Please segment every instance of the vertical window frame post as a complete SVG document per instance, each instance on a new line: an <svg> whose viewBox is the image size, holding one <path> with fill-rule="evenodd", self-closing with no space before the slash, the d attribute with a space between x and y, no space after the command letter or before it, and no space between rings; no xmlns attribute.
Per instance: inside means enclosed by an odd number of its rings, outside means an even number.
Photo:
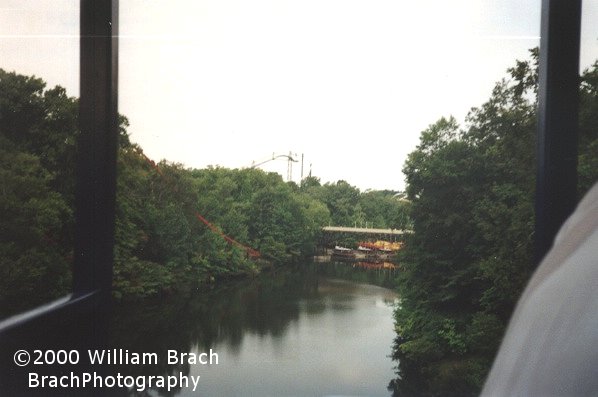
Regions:
<svg viewBox="0 0 598 397"><path fill-rule="evenodd" d="M537 170L535 208L536 213L534 258L536 266L549 250L560 227L573 211L577 202L577 165L579 86L579 58L581 15L581 0L543 0L542 4L540 53L539 70L537 156Z"/></svg>
<svg viewBox="0 0 598 397"><path fill-rule="evenodd" d="M73 280L73 292L75 296L97 291L109 293L112 283L116 180L116 164L118 129L118 0L80 0L80 97L79 123L81 132L78 144L76 190L76 214Z"/></svg>

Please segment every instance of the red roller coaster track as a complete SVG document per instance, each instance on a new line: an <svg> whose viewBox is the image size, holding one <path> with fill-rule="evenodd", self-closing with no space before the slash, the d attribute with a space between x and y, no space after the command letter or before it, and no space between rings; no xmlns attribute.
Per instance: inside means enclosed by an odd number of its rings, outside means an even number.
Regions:
<svg viewBox="0 0 598 397"><path fill-rule="evenodd" d="M204 224L214 233L221 237L230 244L238 247L244 250L248 255L250 257L256 258L261 256L260 252L237 241L223 232L216 226L203 217L198 211L193 211L193 216ZM137 151L143 157L162 178L167 178L162 171L158 165L152 160L145 155L142 151Z"/></svg>

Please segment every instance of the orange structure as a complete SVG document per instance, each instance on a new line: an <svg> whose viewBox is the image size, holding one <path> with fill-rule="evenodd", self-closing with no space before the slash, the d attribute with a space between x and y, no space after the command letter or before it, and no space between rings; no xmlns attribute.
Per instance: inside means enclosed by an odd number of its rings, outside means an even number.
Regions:
<svg viewBox="0 0 598 397"><path fill-rule="evenodd" d="M374 250L392 252L398 251L402 248L403 244L402 242L391 242L380 240L373 242L360 242L358 246Z"/></svg>

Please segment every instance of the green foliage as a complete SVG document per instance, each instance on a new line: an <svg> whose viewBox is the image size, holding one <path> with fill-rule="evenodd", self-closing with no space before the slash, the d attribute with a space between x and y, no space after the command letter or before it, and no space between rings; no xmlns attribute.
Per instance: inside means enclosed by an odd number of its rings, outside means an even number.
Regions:
<svg viewBox="0 0 598 397"><path fill-rule="evenodd" d="M52 237L60 234L62 227L62 219L71 217L70 210L61 196L50 188L51 177L40 165L37 157L21 152L5 150L7 142L0 141L0 205L2 221L0 228L0 289L3 293L0 297L0 305L10 306L14 310L22 308L21 302L26 305L38 304L59 295L70 283L69 265L67 257L69 252L58 244ZM31 291L37 291L34 297L29 297Z"/></svg>
<svg viewBox="0 0 598 397"><path fill-rule="evenodd" d="M310 176L303 180L300 190L317 201L326 205L330 214L330 223L336 226L351 226L384 228L411 229L410 202L399 192L387 190L377 191L367 190L361 193L359 189L342 180L332 183L321 185L318 178Z"/></svg>
<svg viewBox="0 0 598 397"><path fill-rule="evenodd" d="M422 132L419 146L408 157L403 170L407 179L407 193L411 204L411 217L415 233L411 236L402 255L404 270L398 279L402 303L395 316L397 332L394 357L399 360L400 378L390 384L396 395L476 395L480 390L511 312L532 271L532 250L536 104L537 51L533 49L531 61L519 62L509 70L510 78L497 83L489 100L478 108L473 108L467 118L465 127L460 127L453 118L442 118ZM598 178L598 133L596 129L598 113L598 64L584 73L581 87L579 180L582 193Z"/></svg>
<svg viewBox="0 0 598 397"><path fill-rule="evenodd" d="M360 210L363 214L363 221L367 222L368 227L381 228L404 229L411 229L411 219L409 213L409 202L405 201L398 192L390 191L368 191L361 193L358 205ZM361 224L356 218L355 223Z"/></svg>
<svg viewBox="0 0 598 397"><path fill-rule="evenodd" d="M341 180L333 184L327 183L321 188L320 195L321 200L327 204L331 214L331 222L336 225L351 225L351 223L357 221L356 214L356 208L359 201L359 190L345 181Z"/></svg>
<svg viewBox="0 0 598 397"><path fill-rule="evenodd" d="M323 204L283 182L280 176L253 169L234 170L222 168L213 168L188 170L179 165L163 162L159 163L160 173L150 165L136 144L120 150L115 259L115 282L120 294L143 296L173 289L183 282L210 282L221 277L255 273L259 268L241 247L227 243L220 232L248 247L258 250L263 258L273 263L285 263L297 260L313 253L315 243L322 226L329 221L328 211ZM196 211L207 219L218 231L213 231L195 217Z"/></svg>
<svg viewBox="0 0 598 397"><path fill-rule="evenodd" d="M70 285L70 271L73 217L72 213L73 191L72 175L74 154L72 149L76 135L76 100L67 97L64 90L59 87L45 91L45 83L40 79L8 73L0 69L0 220L0 304L3 314L10 314L41 303L65 293Z"/></svg>
<svg viewBox="0 0 598 397"><path fill-rule="evenodd" d="M329 222L329 213L325 206L308 195L294 189L288 184L284 183L279 175L254 169L232 170L221 168L210 168L192 171L195 184L201 189L202 193L198 198L198 211L220 226L228 235L260 251L263 257L274 262L284 262L293 261L313 253L315 242L322 226Z"/></svg>

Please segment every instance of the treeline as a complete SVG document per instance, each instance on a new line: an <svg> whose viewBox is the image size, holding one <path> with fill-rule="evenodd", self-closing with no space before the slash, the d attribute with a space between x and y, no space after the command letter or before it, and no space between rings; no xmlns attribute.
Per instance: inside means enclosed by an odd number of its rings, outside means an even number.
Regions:
<svg viewBox="0 0 598 397"><path fill-rule="evenodd" d="M218 278L259 272L259 262L266 262L273 265L295 263L313 255L320 236L322 226L330 224L350 225L370 219L380 227L402 227L408 224L408 205L391 191L368 191L363 193L344 181L322 184L317 177L307 177L300 186L292 182L285 183L280 175L256 169L231 169L216 167L201 169L191 169L164 161L155 166L146 158L139 146L126 143L121 149L119 159L115 261L115 288L121 294L150 295L165 289L175 289L181 279L211 282ZM241 246L227 242L220 232L246 247L260 252L260 261L253 257ZM198 220L198 214L216 227L216 232Z"/></svg>
<svg viewBox="0 0 598 397"><path fill-rule="evenodd" d="M171 291L191 283L210 283L220 278L257 273L264 263L274 265L300 261L313 253L322 226L330 224L402 228L408 225L408 204L392 191L361 191L344 181L321 184L318 178L310 176L299 185L292 182L285 183L279 175L255 169L227 169L223 168L189 169L179 164L163 161L156 165L147 159L138 145L131 143L126 131L129 123L121 116L120 121L115 242L114 295L141 297ZM0 69L0 267L0 311L6 314L47 301L70 291L74 218L73 211L78 102L59 87L48 89L42 79L5 72ZM260 259L248 254L244 246L259 251ZM209 221L213 229L198 219L198 215ZM240 244L227 242L221 233Z"/></svg>
<svg viewBox="0 0 598 397"><path fill-rule="evenodd" d="M122 149L119 161L115 258L115 289L123 294L148 295L174 288L184 280L211 282L218 278L259 272L259 263L263 261L273 264L299 261L312 253L322 224L329 219L329 212L324 204L284 183L279 175L255 169L234 170L222 168L190 169L164 161L153 167L135 144ZM260 252L260 261L248 254L248 248ZM215 226L215 231L198 219L198 214ZM237 241L239 245L228 242L222 234Z"/></svg>
<svg viewBox="0 0 598 397"><path fill-rule="evenodd" d="M404 272L399 276L401 303L396 312L396 332L394 358L399 360L399 378L390 385L396 395L422 395L426 396L475 395L480 391L514 306L534 268L532 261L532 247L534 216L533 201L535 182L535 149L538 51L532 49L530 61L518 61L508 72L508 77L497 83L489 100L481 106L470 111L464 126L458 125L454 118L442 118L422 132L419 145L408 157L403 170L406 176L408 197L412 202L411 214L415 233L410 237L402 258ZM579 193L583 194L598 177L598 62L582 74L580 93Z"/></svg>

